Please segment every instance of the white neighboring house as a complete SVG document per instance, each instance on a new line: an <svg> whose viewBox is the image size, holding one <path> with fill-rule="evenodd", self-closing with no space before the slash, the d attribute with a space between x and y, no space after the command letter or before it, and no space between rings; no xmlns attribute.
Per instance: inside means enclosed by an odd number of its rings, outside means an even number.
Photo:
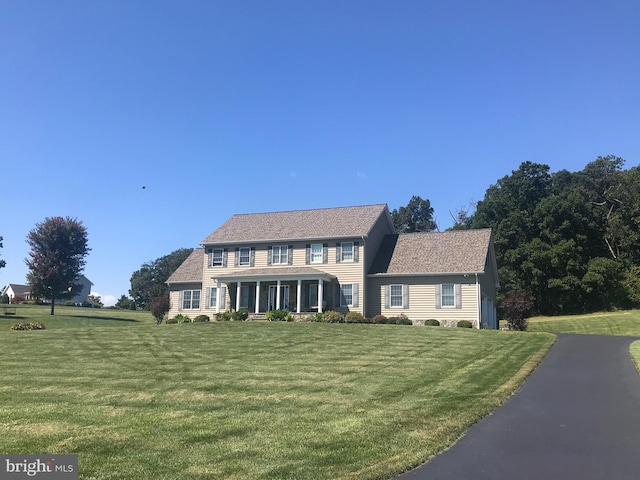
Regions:
<svg viewBox="0 0 640 480"><path fill-rule="evenodd" d="M4 287L0 293L0 296L7 295L9 299L9 303L13 303L13 299L16 297L20 297L26 300L33 300L31 294L29 285L15 284L10 283ZM77 281L82 287L80 291L71 299L75 304L80 305L86 302L91 291L91 288L93 284L86 276L80 275ZM56 300L60 303L64 302L64 300Z"/></svg>
<svg viewBox="0 0 640 480"><path fill-rule="evenodd" d="M16 297L20 297L26 300L31 300L30 288L28 285L16 284L11 284L11 283L2 288L0 296L8 295L9 303L13 303L13 299Z"/></svg>

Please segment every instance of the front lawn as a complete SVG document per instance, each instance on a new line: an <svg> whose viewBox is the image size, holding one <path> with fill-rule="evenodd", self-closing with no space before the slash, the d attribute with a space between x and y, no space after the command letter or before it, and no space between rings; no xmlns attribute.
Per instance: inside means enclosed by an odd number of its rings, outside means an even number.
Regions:
<svg viewBox="0 0 640 480"><path fill-rule="evenodd" d="M561 316L555 317L538 317L529 319L528 330L534 332L565 333L593 334L606 335L636 336L640 337L640 310L629 310L631 311L608 312L584 315Z"/></svg>
<svg viewBox="0 0 640 480"><path fill-rule="evenodd" d="M554 340L553 335L429 327L300 323L236 322L158 326L134 315L129 322L105 309L93 311L101 320L67 318L57 325L55 318L44 319L47 331L9 331L7 319L0 320L0 451L4 453L79 453L81 479L362 479L387 478L423 462L455 441L466 429L505 400L543 357Z"/></svg>

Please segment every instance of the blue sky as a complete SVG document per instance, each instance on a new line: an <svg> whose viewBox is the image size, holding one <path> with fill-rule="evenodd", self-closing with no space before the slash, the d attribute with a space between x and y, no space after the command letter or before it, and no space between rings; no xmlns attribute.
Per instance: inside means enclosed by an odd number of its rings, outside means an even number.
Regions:
<svg viewBox="0 0 640 480"><path fill-rule="evenodd" d="M640 163L640 3L635 0L447 1L242 1L58 1L4 0L0 5L0 164L2 168L0 234L5 240L0 256L8 265L0 271L0 284L25 282L26 233L49 216L69 216L84 221L92 250L84 272L108 305L128 292L130 275L142 265L182 247L194 247L233 213L242 213L385 203L392 209L405 205L414 194L430 200L441 230L451 226L451 212L481 199L489 186L527 160L549 165L552 170L580 170L599 155L613 154L625 158L627 168Z"/></svg>

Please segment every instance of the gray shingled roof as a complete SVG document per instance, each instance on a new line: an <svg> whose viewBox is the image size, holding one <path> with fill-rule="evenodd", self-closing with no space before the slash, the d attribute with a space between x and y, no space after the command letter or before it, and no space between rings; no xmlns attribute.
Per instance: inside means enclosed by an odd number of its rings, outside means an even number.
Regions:
<svg viewBox="0 0 640 480"><path fill-rule="evenodd" d="M479 229L477 230L465 230L436 233L417 233L386 236L373 263L370 273L375 274L433 274L456 273L483 273L490 245L491 229Z"/></svg>
<svg viewBox="0 0 640 480"><path fill-rule="evenodd" d="M203 277L204 259L204 248L195 248L191 254L187 258L168 279L166 283L170 284L175 283L181 283L202 282Z"/></svg>
<svg viewBox="0 0 640 480"><path fill-rule="evenodd" d="M201 242L203 245L245 242L253 242L277 240L316 239L367 236L376 221L388 208L385 204L374 205L291 211L267 213L241 214L234 215Z"/></svg>

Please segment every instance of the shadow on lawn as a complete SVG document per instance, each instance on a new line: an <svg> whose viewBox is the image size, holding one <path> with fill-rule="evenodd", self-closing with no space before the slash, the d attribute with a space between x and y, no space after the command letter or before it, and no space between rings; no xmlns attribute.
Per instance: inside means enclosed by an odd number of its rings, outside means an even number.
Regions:
<svg viewBox="0 0 640 480"><path fill-rule="evenodd" d="M90 321L92 320L109 321L127 322L134 323L139 323L139 321L134 319L104 316L95 316L75 316L73 318L86 320Z"/></svg>

